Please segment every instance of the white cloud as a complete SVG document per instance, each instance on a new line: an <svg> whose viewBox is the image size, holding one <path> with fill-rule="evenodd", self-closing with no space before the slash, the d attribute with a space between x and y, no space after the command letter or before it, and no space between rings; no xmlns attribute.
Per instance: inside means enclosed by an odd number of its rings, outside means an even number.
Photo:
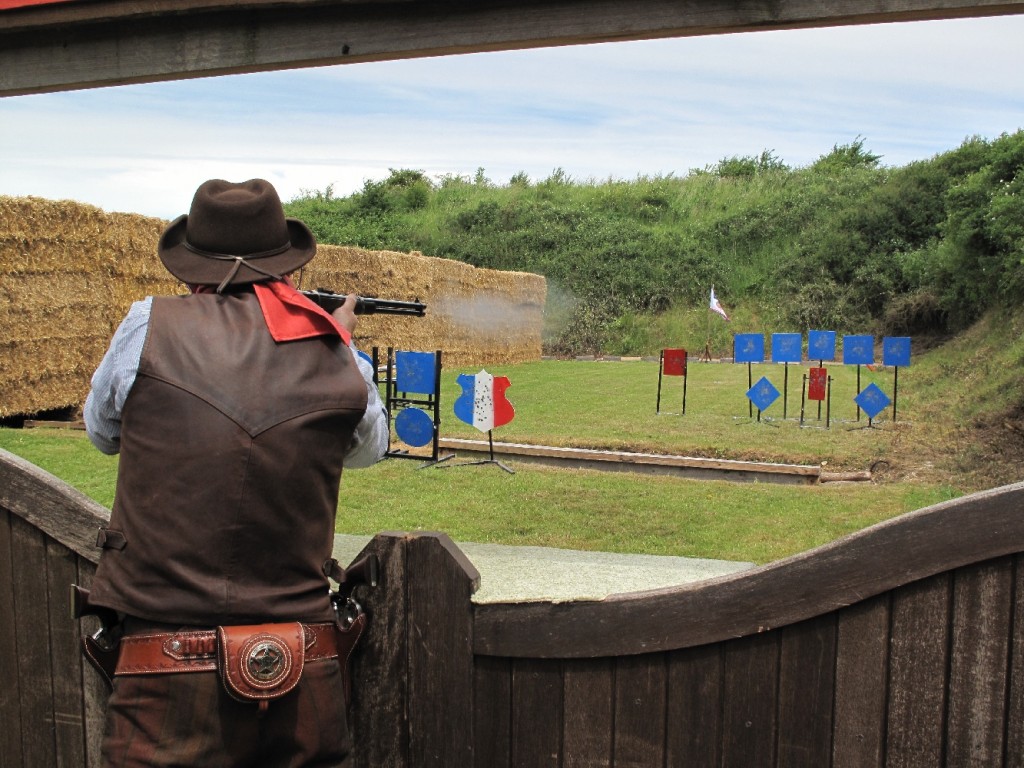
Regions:
<svg viewBox="0 0 1024 768"><path fill-rule="evenodd" d="M895 166L951 149L973 133L990 137L1024 127L1024 85L1019 76L1024 57L1024 16L745 34L507 52L356 65L4 99L0 101L0 194L71 198L113 210L127 210L170 218L186 210L197 183L210 177L271 179L285 199L333 184L337 195L359 189L365 179L386 177L389 168L419 168L431 174L472 175L478 166L499 183L521 169L537 180L559 166L576 179L684 173L726 157L771 150L791 165L807 164L834 146L864 137L868 148Z"/></svg>

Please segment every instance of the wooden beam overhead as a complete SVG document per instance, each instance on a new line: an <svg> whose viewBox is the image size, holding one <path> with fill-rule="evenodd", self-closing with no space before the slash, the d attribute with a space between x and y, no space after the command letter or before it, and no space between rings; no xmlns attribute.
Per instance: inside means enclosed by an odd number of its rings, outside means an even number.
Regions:
<svg viewBox="0 0 1024 768"><path fill-rule="evenodd" d="M487 51L754 31L1016 14L1024 12L1024 0L847 0L825 3L814 0L544 0L469 2L462 0L292 1L250 0L246 2L87 0L0 11L0 95L6 96L241 73Z"/></svg>

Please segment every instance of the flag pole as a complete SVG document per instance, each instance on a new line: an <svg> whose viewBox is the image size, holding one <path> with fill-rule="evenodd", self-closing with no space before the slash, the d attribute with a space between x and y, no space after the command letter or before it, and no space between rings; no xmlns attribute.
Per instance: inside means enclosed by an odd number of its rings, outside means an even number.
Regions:
<svg viewBox="0 0 1024 768"><path fill-rule="evenodd" d="M704 357L707 362L711 362L710 335L711 324L710 315L710 306L706 313L706 341ZM712 284L711 289L712 295L714 291L714 287Z"/></svg>

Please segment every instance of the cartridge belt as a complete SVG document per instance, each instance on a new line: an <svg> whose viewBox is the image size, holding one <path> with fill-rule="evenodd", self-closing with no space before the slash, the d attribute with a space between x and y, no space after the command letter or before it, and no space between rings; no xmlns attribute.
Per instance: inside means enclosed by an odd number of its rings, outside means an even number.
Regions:
<svg viewBox="0 0 1024 768"><path fill-rule="evenodd" d="M223 631L229 628L202 630L187 630L127 635L120 640L120 652L115 671L115 675L129 675L218 671L218 648L224 653ZM290 624L302 628L305 662L338 658L337 629L333 622L313 624ZM257 625L246 628L248 636L257 636L264 627L269 630L283 625Z"/></svg>

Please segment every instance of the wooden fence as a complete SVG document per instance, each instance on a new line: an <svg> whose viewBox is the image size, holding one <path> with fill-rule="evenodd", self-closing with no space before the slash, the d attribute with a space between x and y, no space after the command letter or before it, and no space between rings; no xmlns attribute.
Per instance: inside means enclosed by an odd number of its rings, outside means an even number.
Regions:
<svg viewBox="0 0 1024 768"><path fill-rule="evenodd" d="M475 568L444 534L379 533L366 547L382 559L382 584L363 596L372 623L356 665L353 716L357 766L476 768L619 766L814 766L1024 766L1024 483L920 510L784 561L701 583L589 602L493 604L472 602L480 578ZM94 567L94 536L107 511L34 466L0 450L0 723L0 766L95 765L104 695L93 674L77 657L78 626L68 618L67 583L87 583Z"/></svg>

